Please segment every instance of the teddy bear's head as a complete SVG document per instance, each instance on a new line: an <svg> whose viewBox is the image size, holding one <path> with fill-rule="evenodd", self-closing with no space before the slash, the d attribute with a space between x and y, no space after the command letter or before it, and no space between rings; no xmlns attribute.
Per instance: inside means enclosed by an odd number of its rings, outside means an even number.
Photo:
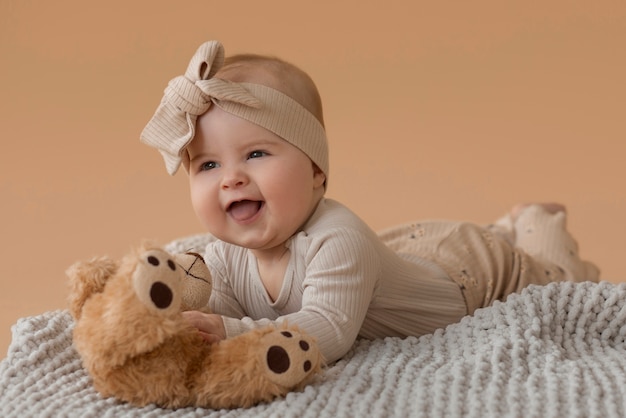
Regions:
<svg viewBox="0 0 626 418"><path fill-rule="evenodd" d="M91 296L102 292L106 283L114 276L123 276L130 280L129 272L133 275L132 281L133 285L143 301L156 306L160 309L179 307L183 310L201 309L207 306L212 290L211 275L201 255L194 252L190 252L172 255L159 248L145 244L130 255L119 261L106 257L97 257L87 261L80 261L73 264L66 272L70 280L71 289L69 298L71 313L75 318L79 318L84 304ZM146 300L144 286L151 282L148 293L150 300ZM181 289L182 293L172 291L173 288ZM164 281L159 281L159 276L164 277Z"/></svg>
<svg viewBox="0 0 626 418"><path fill-rule="evenodd" d="M179 313L184 309L198 309L206 305L211 293L211 276L201 256L194 253L172 255L160 248L144 245L118 262L106 257L95 258L89 261L77 262L67 270L71 285L70 298L70 311L78 323L74 333L80 336L74 339L79 349L102 351L86 358L108 358L111 364L123 364L127 358L149 351L180 330L185 323ZM81 341L91 342L93 338L99 340L99 345L80 346Z"/></svg>

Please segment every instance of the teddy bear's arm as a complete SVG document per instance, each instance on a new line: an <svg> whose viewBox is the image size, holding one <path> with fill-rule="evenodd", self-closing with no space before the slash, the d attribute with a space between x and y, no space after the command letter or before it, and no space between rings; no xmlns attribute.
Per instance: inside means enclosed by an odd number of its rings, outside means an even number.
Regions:
<svg viewBox="0 0 626 418"><path fill-rule="evenodd" d="M207 407L216 408L248 407L260 402L268 402L291 391L299 389L309 382L315 374L319 372L323 361L319 349L312 338L294 327L285 326L281 329L271 326L243 334L212 345L211 354L206 360L201 373L195 377L195 404Z"/></svg>

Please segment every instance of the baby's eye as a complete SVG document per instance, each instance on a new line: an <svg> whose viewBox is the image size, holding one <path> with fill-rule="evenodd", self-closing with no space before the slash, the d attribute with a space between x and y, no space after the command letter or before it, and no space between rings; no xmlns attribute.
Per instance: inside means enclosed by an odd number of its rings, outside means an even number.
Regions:
<svg viewBox="0 0 626 418"><path fill-rule="evenodd" d="M267 153L263 151L257 150L255 150L250 153L248 157L249 159L253 158L257 158L262 157L267 155Z"/></svg>
<svg viewBox="0 0 626 418"><path fill-rule="evenodd" d="M218 166L216 162L212 161L209 161L202 163L199 169L201 170L199 171L208 171L217 167Z"/></svg>

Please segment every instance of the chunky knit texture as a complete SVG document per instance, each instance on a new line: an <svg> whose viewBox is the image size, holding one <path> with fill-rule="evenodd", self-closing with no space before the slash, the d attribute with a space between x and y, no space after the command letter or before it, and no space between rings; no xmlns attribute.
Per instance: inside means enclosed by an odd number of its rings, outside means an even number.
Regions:
<svg viewBox="0 0 626 418"><path fill-rule="evenodd" d="M502 303L476 311L474 315L433 334L417 338L358 341L346 357L327 369L319 379L302 392L290 393L286 398L251 408L231 411L216 411L190 408L170 411L154 407L134 408L113 399L102 399L95 391L71 344L72 320L67 311L56 311L20 320L13 328L13 341L6 357L0 364L0 417L88 416L143 417L149 416L196 417L240 416L245 417L341 417L345 416L400 417L626 417L626 284L594 283L574 284L567 282L540 287L532 286Z"/></svg>

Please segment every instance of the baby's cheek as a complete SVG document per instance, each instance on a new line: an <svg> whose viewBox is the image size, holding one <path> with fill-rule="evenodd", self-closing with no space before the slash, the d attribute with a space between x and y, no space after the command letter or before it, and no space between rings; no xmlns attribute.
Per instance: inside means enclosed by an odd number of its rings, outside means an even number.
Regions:
<svg viewBox="0 0 626 418"><path fill-rule="evenodd" d="M203 223L205 227L210 226L206 223L209 223L213 220L215 220L217 216L221 214L221 210L216 198L212 197L210 193L199 185L192 185L191 190L191 202L194 211L199 220Z"/></svg>

